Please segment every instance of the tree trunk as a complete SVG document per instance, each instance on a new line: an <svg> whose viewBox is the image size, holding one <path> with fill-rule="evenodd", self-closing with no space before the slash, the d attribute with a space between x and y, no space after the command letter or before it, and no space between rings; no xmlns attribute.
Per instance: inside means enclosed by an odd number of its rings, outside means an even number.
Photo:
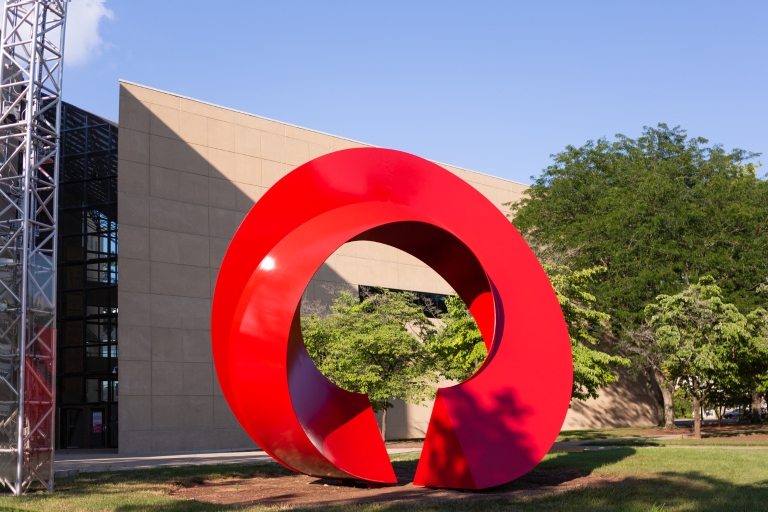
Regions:
<svg viewBox="0 0 768 512"><path fill-rule="evenodd" d="M662 399L656 403L657 407L657 426L663 427L665 424L665 409L663 399L660 392L658 397Z"/></svg>
<svg viewBox="0 0 768 512"><path fill-rule="evenodd" d="M674 419L674 407L673 403L674 397L674 386L672 382L668 382L658 371L653 370L653 375L661 391L663 399L664 415L664 429L670 430L675 428Z"/></svg>
<svg viewBox="0 0 768 512"><path fill-rule="evenodd" d="M693 396L693 404L694 426L694 439L701 439L701 413L700 400L697 396Z"/></svg>
<svg viewBox="0 0 768 512"><path fill-rule="evenodd" d="M382 413L382 417L381 432L382 438L386 443L386 437L387 417L387 413L388 409L385 404L385 406Z"/></svg>
<svg viewBox="0 0 768 512"><path fill-rule="evenodd" d="M656 404L657 426L664 426L664 402L661 390L654 376L654 370L651 368L646 368L645 375L648 389L652 395Z"/></svg>
<svg viewBox="0 0 768 512"><path fill-rule="evenodd" d="M722 427L722 421L725 408L723 407L718 406L717 409L719 413L718 416L718 427Z"/></svg>
<svg viewBox="0 0 768 512"><path fill-rule="evenodd" d="M751 395L751 413L750 422L753 424L757 423L761 423L761 397L760 393L752 392Z"/></svg>

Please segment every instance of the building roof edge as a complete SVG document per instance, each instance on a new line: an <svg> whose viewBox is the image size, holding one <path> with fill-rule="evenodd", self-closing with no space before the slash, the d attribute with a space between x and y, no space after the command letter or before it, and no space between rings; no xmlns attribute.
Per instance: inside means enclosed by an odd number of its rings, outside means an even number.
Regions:
<svg viewBox="0 0 768 512"><path fill-rule="evenodd" d="M372 147L381 147L375 145L338 135L332 134L318 130L274 119L240 110L220 105L168 91L123 79L118 79L119 82L143 88L197 102L238 113L251 116L317 133L346 140L357 144L361 144ZM529 185L515 181L481 172L426 158L439 165L452 167L467 172L473 173L492 178L501 180L527 187L531 186Z"/></svg>
<svg viewBox="0 0 768 512"><path fill-rule="evenodd" d="M100 119L105 122L117 128L118 127L118 123L102 116L94 113L90 111L84 109L72 103L62 100L62 104L64 104L82 111L90 115Z"/></svg>

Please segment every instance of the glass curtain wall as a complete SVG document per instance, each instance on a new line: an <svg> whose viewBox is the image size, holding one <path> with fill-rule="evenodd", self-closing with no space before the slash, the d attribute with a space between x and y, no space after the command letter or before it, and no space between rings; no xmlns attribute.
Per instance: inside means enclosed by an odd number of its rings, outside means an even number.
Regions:
<svg viewBox="0 0 768 512"><path fill-rule="evenodd" d="M118 441L118 392L117 285L118 279L117 252L118 244L117 221L117 126L64 102L62 110L59 216L57 385L57 448L116 448Z"/></svg>

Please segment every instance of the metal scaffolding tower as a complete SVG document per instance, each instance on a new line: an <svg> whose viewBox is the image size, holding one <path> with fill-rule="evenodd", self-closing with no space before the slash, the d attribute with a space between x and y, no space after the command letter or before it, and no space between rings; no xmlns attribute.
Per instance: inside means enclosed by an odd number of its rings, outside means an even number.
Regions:
<svg viewBox="0 0 768 512"><path fill-rule="evenodd" d="M63 47L65 30L66 0L4 0L0 38L0 228L0 481L19 496L36 480L52 492L54 471L55 406L57 198Z"/></svg>

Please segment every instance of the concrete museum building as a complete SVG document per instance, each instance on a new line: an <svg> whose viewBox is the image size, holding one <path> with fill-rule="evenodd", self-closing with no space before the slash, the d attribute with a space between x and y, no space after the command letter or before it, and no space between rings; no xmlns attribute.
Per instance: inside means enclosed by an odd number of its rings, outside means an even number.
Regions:
<svg viewBox="0 0 768 512"><path fill-rule="evenodd" d="M220 263L231 239L247 212L269 187L297 166L324 154L365 144L218 106L128 82L119 83L119 122L115 124L66 103L63 107L59 215L58 364L57 387L57 448L119 448L120 453L247 449L256 447L237 423L219 389L212 360L210 334L211 300ZM421 261L389 246L368 242L351 242L338 249L316 273L306 292L306 299L328 301L333 286L376 286L440 296L453 293L449 285ZM573 403L563 428L656 425L656 405L643 383L626 374L619 382L603 390L600 399ZM478 190L503 211L505 203L520 200L527 186L441 163ZM389 412L388 439L424 437L432 406L398 404Z"/></svg>

